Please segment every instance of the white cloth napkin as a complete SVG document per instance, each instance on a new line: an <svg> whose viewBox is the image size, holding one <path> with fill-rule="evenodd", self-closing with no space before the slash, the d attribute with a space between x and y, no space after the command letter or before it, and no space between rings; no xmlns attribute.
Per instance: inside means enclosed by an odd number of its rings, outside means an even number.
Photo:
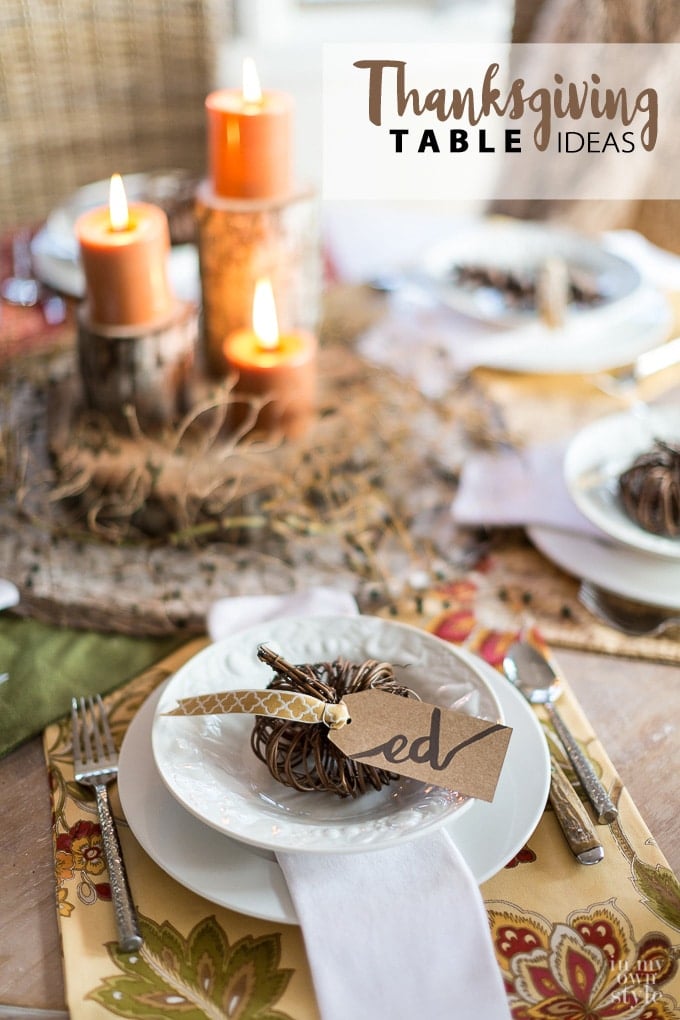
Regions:
<svg viewBox="0 0 680 1020"><path fill-rule="evenodd" d="M277 855L300 920L322 1020L454 1020L509 1020L510 1013L499 970L494 957L483 900L471 872L451 839L442 830L388 850L346 855L282 854Z"/></svg>
<svg viewBox="0 0 680 1020"><path fill-rule="evenodd" d="M359 612L355 599L350 592L319 586L282 595L264 595L229 597L219 599L209 607L207 619L208 635L215 641L258 623L287 617L300 616L354 615Z"/></svg>
<svg viewBox="0 0 680 1020"><path fill-rule="evenodd" d="M563 474L562 465L567 442L557 442L549 444L541 444L517 450L513 449L473 452L466 457L461 474L457 493L452 505L452 513L455 521L461 525L490 527L544 525L583 535L603 537L603 533L582 514L571 498Z"/></svg>
<svg viewBox="0 0 680 1020"><path fill-rule="evenodd" d="M416 1016L431 1020L511 1020L500 973L494 957L483 901L472 872L447 834L441 830L387 850L347 854L282 854L277 855L301 925L322 1020L413 1020ZM259 622L299 615L352 615L358 612L353 596L347 592L319 587L279 596L248 596L219 599L208 612L208 632L216 640Z"/></svg>
<svg viewBox="0 0 680 1020"><path fill-rule="evenodd" d="M20 600L20 594L18 588L11 582L0 577L0 610L12 607L18 604Z"/></svg>

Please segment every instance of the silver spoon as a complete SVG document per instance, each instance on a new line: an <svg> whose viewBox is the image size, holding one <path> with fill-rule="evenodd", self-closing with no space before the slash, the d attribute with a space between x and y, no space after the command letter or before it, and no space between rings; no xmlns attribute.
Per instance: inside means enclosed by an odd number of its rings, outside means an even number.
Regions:
<svg viewBox="0 0 680 1020"><path fill-rule="evenodd" d="M589 582L583 581L578 592L578 599L584 607L602 622L627 635L638 637L653 637L661 634L671 628L680 627L680 615L678 611L641 603L616 595Z"/></svg>
<svg viewBox="0 0 680 1020"><path fill-rule="evenodd" d="M617 818L618 810L614 804L553 703L562 693L559 678L548 661L539 651L526 641L519 641L511 645L504 659L503 666L506 675L532 704L543 704L596 813L598 823L609 824Z"/></svg>

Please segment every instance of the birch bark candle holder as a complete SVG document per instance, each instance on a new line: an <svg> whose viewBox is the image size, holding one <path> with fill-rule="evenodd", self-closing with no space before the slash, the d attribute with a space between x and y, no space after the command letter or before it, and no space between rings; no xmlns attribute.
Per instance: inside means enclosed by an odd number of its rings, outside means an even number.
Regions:
<svg viewBox="0 0 680 1020"><path fill-rule="evenodd" d="M218 195L206 179L197 189L196 210L202 295L202 347L205 370L213 377L225 376L230 371L223 346L228 335L251 326L253 288L258 278L269 277L275 294L281 332L300 328L314 331L319 316L321 283L321 263L318 236L318 205L314 190L302 190L283 197L235 198Z"/></svg>
<svg viewBox="0 0 680 1020"><path fill-rule="evenodd" d="M101 412L116 430L130 432L130 413L142 429L152 429L173 423L185 409L197 335L197 316L193 305L177 301L168 282L167 262L170 251L170 236L167 216L159 207L143 202L128 204L121 175L112 175L108 205L85 211L75 224L86 283L86 300L78 316L78 358L85 402L89 408Z"/></svg>
<svg viewBox="0 0 680 1020"><path fill-rule="evenodd" d="M133 414L142 431L151 431L175 423L188 408L195 350L198 336L198 316L194 304L177 302L173 313L163 321L147 325L109 326L92 323L87 305L80 309L78 320L78 357L84 401L87 408L100 412L115 430L129 433L129 415Z"/></svg>

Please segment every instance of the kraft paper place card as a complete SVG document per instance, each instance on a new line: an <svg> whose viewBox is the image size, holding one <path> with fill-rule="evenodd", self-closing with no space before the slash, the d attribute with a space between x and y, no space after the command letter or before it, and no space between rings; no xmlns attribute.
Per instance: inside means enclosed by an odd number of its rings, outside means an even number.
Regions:
<svg viewBox="0 0 680 1020"><path fill-rule="evenodd" d="M493 799L512 731L501 723L485 720L459 712L375 690L346 695L343 699L350 711L351 725L329 730L328 737L346 755L358 761L456 791L468 796L488 801Z"/></svg>

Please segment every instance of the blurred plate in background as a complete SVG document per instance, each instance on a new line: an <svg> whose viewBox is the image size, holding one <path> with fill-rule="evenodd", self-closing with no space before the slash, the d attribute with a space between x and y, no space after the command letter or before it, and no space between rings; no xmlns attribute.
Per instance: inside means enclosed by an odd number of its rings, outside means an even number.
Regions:
<svg viewBox="0 0 680 1020"><path fill-rule="evenodd" d="M489 218L468 224L453 236L435 245L423 256L421 269L434 285L441 300L457 312L488 322L508 326L526 325L538 316L534 291L539 274L550 260L561 260L569 277L571 295L567 310L567 319L606 312L614 304L632 296L641 284L639 272L631 263L607 250L597 241L580 234L541 223L518 221L502 218Z"/></svg>

